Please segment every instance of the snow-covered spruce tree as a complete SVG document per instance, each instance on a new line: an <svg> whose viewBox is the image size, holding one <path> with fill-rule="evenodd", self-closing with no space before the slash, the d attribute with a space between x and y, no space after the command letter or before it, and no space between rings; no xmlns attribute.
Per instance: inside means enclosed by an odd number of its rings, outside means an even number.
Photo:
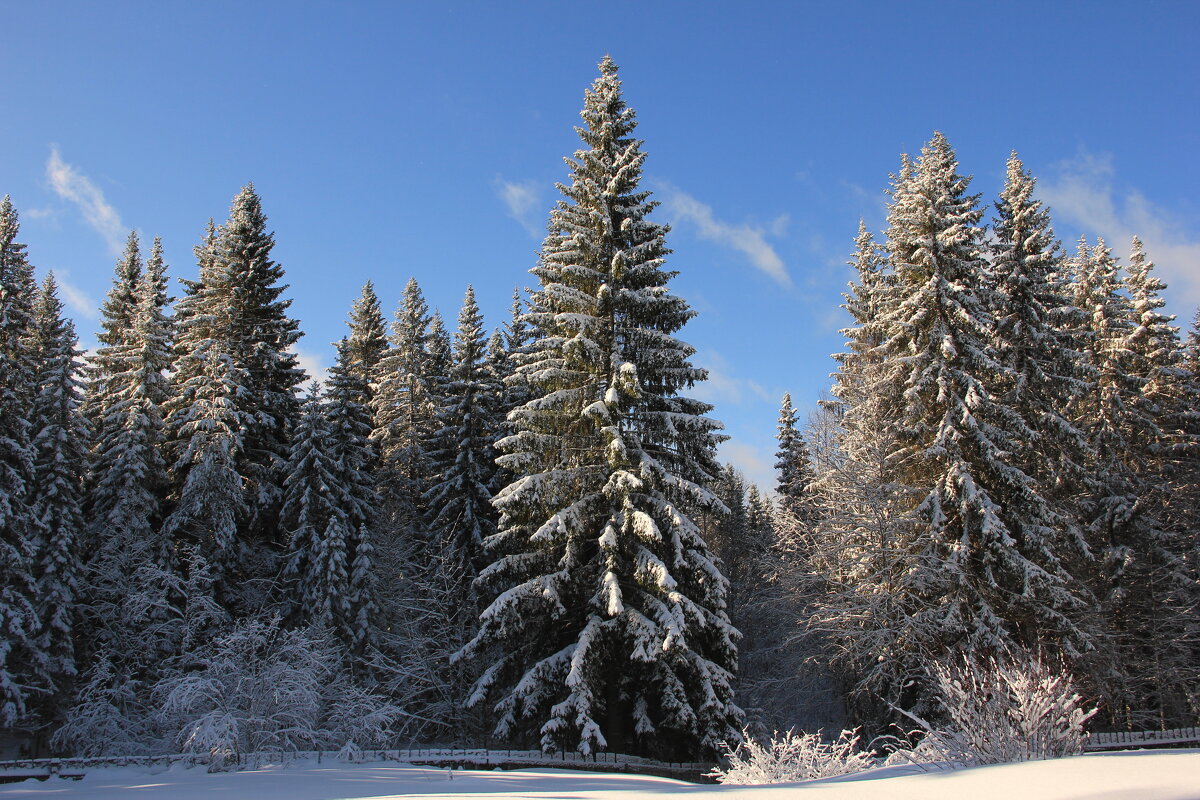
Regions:
<svg viewBox="0 0 1200 800"><path fill-rule="evenodd" d="M879 390L885 400L894 404L896 447L888 454L897 481L919 492L917 540L899 543L916 557L893 590L917 605L918 649L907 656L1022 646L1060 649L1072 658L1092 648L1090 635L1078 626L1082 588L1063 567L1058 531L1063 521L1013 459L1019 442L1034 435L1018 409L1006 403L1003 392L1014 380L997 353L998 329L988 310L995 307L981 247L979 198L966 194L969 179L958 174L958 161L945 137L937 132L913 165L911 177L897 185L889 211L888 250L896 273L880 323L884 329Z"/></svg>
<svg viewBox="0 0 1200 800"><path fill-rule="evenodd" d="M892 279L887 258L864 223L860 218L858 234L855 239L855 251L849 265L854 268L857 280L850 282L842 306L850 315L854 325L841 331L847 338L845 352L833 356L839 363L832 392L837 399L836 404L844 408L861 400L861 394L872 390L865 384L862 373L879 359L875 349L885 340L880 325L882 304ZM901 176L906 176L912 169L906 155L902 163ZM900 186L905 177L895 177L895 186Z"/></svg>
<svg viewBox="0 0 1200 800"><path fill-rule="evenodd" d="M374 506L377 499L374 472L379 457L369 437L372 430L370 412L361 400L370 393L359 369L362 363L349 338L338 343L337 359L329 374L324 411L330 435L326 445L334 460L342 494L339 505L346 517L348 530L347 553L346 625L342 633L358 666L372 640L377 623L376 577L374 555L378 521Z"/></svg>
<svg viewBox="0 0 1200 800"><path fill-rule="evenodd" d="M126 708L133 700L125 694L147 677L155 675L163 658L174 653L174 643L168 633L173 612L169 597L177 564L169 542L160 535L162 504L169 482L164 450L164 408L171 394L169 370L171 364L172 324L166 313L167 281L160 240L156 238L143 274L136 284L136 308L129 325L127 342L110 347L104 359L111 371L105 381L105 400L92 406L99 417L99 434L94 430L86 520L88 530L79 644L89 661L99 665L83 680L81 706L71 711L72 719L107 711L101 700L111 691L126 699L112 701ZM114 722L124 732L132 728ZM111 327L106 313L104 327Z"/></svg>
<svg viewBox="0 0 1200 800"><path fill-rule="evenodd" d="M720 424L706 417L710 405L678 395L706 375L688 361L694 350L672 335L695 313L665 286L674 273L664 270L666 228L647 219L654 205L638 187L645 156L633 135L636 115L623 102L615 63L608 56L600 63L600 76L586 93L579 134L585 145L568 163L572 179L551 214L539 264L532 270L541 283L531 303L535 342L519 356L520 372L539 395L509 415L518 432L501 441L501 465L520 476L495 497L501 528L485 545L492 562L480 575L479 587L495 598L481 615L479 634L457 654L487 665L469 700L473 705L498 692L496 733L506 739L538 739L543 749L613 750L676 757L716 753L720 742L737 739L741 713L730 699L736 635L725 613L727 587L687 509L720 505L703 486L716 475L714 452Z"/></svg>
<svg viewBox="0 0 1200 800"><path fill-rule="evenodd" d="M88 513L94 563L131 558L115 570L113 577L127 576L139 559L164 554L165 547L154 542L161 517L161 502L167 486L166 464L162 454L164 431L163 412L172 392L168 372L171 366L172 324L166 313L168 299L160 239L156 239L144 274L136 275L133 312L112 302L110 310L101 309L104 329L115 333L117 324L121 325L122 342L98 349L105 353L93 360L89 390L98 389L103 396L88 398L94 421ZM110 301L124 285L120 282L110 294ZM99 380L101 366L105 378Z"/></svg>
<svg viewBox="0 0 1200 800"><path fill-rule="evenodd" d="M347 340L347 355L346 368L365 388L362 396L353 401L370 410L373 395L373 385L378 382L380 365L388 349L387 328L379 300L374 290L372 282L368 281L363 287L361 296L353 302L349 319L347 323L350 330Z"/></svg>
<svg viewBox="0 0 1200 800"><path fill-rule="evenodd" d="M113 284L100 308L101 330L96 336L99 345L89 356L84 370L86 391L83 412L93 429L93 441L97 446L110 439L110 432L106 426L106 411L111 402L109 383L113 375L122 369L117 352L128 340L133 330L138 288L144 268L140 250L140 241L136 231L130 231L125 250L115 266Z"/></svg>
<svg viewBox="0 0 1200 800"><path fill-rule="evenodd" d="M304 374L291 350L299 335L296 322L285 315L291 301L281 300L283 269L269 257L274 241L253 186L248 184L233 200L229 220L217 230L210 224L205 240L196 250L201 272L197 281L184 281L185 294L176 307L177 330L175 383L178 390L169 405L168 429L174 472L174 508L167 519L170 531L205 543L202 549L219 574L217 593L226 603L239 597L252 607L261 602L259 579L275 573L274 551L284 543L275 520L282 504L282 480L291 434L299 409L297 391ZM183 496L188 484L194 489L215 479L228 495L217 527L234 526L212 540L214 519L186 518L210 502L196 503L198 495ZM214 412L222 419L215 427L199 420ZM189 473L202 465L205 475L197 484ZM194 435L202 438L199 444L190 441Z"/></svg>
<svg viewBox="0 0 1200 800"><path fill-rule="evenodd" d="M376 459L368 439L370 428L365 409L353 399L362 395L363 385L352 369L348 339L338 343L338 359L330 374L330 388L325 398L314 385L296 431L285 484L284 527L291 532L290 555L287 571L298 583L296 603L299 616L308 623L329 627L359 657L370 640L374 599L371 584L371 541L373 490L371 471Z"/></svg>
<svg viewBox="0 0 1200 800"><path fill-rule="evenodd" d="M50 694L42 704L45 715L52 715L55 704L63 701L77 672L75 659L74 632L80 568L80 542L84 524L82 513L82 481L88 445L88 427L80 413L79 368L77 344L73 323L63 317L63 305L57 295L57 286L52 273L44 281L35 306L33 348L38 371L36 379L37 390L32 409L34 464L34 483L30 498L37 525L37 537L33 543L37 589L36 599L41 631L38 649L46 656Z"/></svg>
<svg viewBox="0 0 1200 800"><path fill-rule="evenodd" d="M0 202L0 375L4 376L0 383L0 629L5 633L0 638L0 727L10 727L25 715L29 686L44 679L46 660L38 642L38 615L34 605L35 581L33 539L37 534L35 518L31 507L34 475L34 449L31 441L30 420L36 373L30 340L33 330L34 282L23 244L16 241L19 230L18 215L7 195Z"/></svg>
<svg viewBox="0 0 1200 800"><path fill-rule="evenodd" d="M489 351L488 362L500 392L496 407L497 422L496 441L515 432L515 428L507 416L534 396L525 376L517 371L517 358L531 343L532 331L525 317L521 291L514 289L509 320L494 332L488 346ZM502 467L497 466L494 474L493 493L497 492L517 477Z"/></svg>
<svg viewBox="0 0 1200 800"><path fill-rule="evenodd" d="M437 411L442 405L453 362L453 347L452 340L439 311L435 310L431 315L427 343L429 358L429 385L434 418L433 432L437 430Z"/></svg>
<svg viewBox="0 0 1200 800"><path fill-rule="evenodd" d="M381 361L372 404L373 428L371 437L379 451L381 463L380 480L388 513L394 525L414 525L423 506L421 499L429 480L430 468L427 450L430 437L435 430L435 408L433 400L429 343L430 315L416 278L410 278L392 326L391 347Z"/></svg>
<svg viewBox="0 0 1200 800"><path fill-rule="evenodd" d="M1167 478L1165 461L1175 436L1175 390L1182 386L1177 365L1177 331L1161 310L1163 284L1151 275L1152 265L1135 239L1129 271L1124 279L1104 242L1083 251L1078 261L1078 286L1081 297L1091 311L1092 355L1099 375L1095 392L1077 411L1090 422L1097 457L1092 469L1096 479L1090 506L1090 539L1102 565L1096 588L1116 650L1111 654L1113 675L1104 677L1110 708L1125 710L1114 722L1127 726L1186 724L1196 719L1200 682L1196 666L1198 632L1196 565L1187 563L1192 538L1189 529L1168 524L1171 499L1161 485Z"/></svg>
<svg viewBox="0 0 1200 800"><path fill-rule="evenodd" d="M234 365L232 356L212 346L181 357L180 362L191 370L199 366L199 371L191 372L180 386L180 394L189 398L187 407L177 407L172 420L174 431L183 448L172 467L179 487L174 507L164 521L163 535L178 545L194 545L212 567L216 577L214 593L221 602L228 604L232 596L242 588L237 585L239 573L246 560L247 543L239 534L249 514L246 480L237 470L245 448L246 413L238 408L237 398L245 391L248 376ZM192 364L202 354L203 362Z"/></svg>
<svg viewBox="0 0 1200 800"><path fill-rule="evenodd" d="M533 341L534 333L527 320L521 290L514 289L509 320L505 322L498 332L502 338L504 351L508 368L501 377L505 384L502 396L502 407L505 411L504 417L510 411L524 404L533 396L533 392L517 368L517 355L524 352Z"/></svg>
<svg viewBox="0 0 1200 800"><path fill-rule="evenodd" d="M424 494L431 529L467 568L464 573L473 580L475 563L479 560L483 541L495 532L495 512L490 503L496 468L493 448L498 423L494 412L500 392L485 360L486 355L483 322L473 289L469 286L460 312L454 341L453 362L444 392L439 420L442 427L435 435L430 455L438 481Z"/></svg>
<svg viewBox="0 0 1200 800"><path fill-rule="evenodd" d="M176 381L179 396L172 401L169 425L176 450L188 449L187 436L181 433L199 391L200 375L222 360L228 361L227 377L237 379L228 398L238 415L240 445L231 454L245 493L236 533L243 547L282 544L275 522L282 501L282 478L292 429L299 412L298 387L305 377L291 349L300 336L297 322L286 315L291 301L279 299L287 287L279 284L284 270L270 258L274 240L253 185L248 183L233 200L228 221L217 230L211 226L203 244L196 250L201 269L198 281L185 281L185 296L177 307Z"/></svg>
<svg viewBox="0 0 1200 800"><path fill-rule="evenodd" d="M1133 306L1123 287L1119 265L1102 238L1093 247L1082 241L1072 263L1074 302L1087 313L1083 334L1087 344L1086 357L1097 373L1089 392L1075 400L1072 410L1078 425L1084 429L1094 452L1091 471L1096 481L1086 509L1090 540L1097 556L1102 558L1105 587L1097 591L1103 599L1121 594L1121 574L1126 566L1129 542L1146 538L1145 526L1155 527L1157 523L1146 516L1149 509L1138 504L1148 447L1143 444L1161 441L1161 430L1141 398L1146 379L1138 371L1130 344L1135 327Z"/></svg>
<svg viewBox="0 0 1200 800"><path fill-rule="evenodd" d="M799 517L805 516L806 496L808 487L813 478L807 446L801 433L797 428L797 419L790 393L785 393L781 405L777 429L776 471L778 476L777 489L781 511Z"/></svg>
<svg viewBox="0 0 1200 800"><path fill-rule="evenodd" d="M342 625L347 617L348 560L347 553L348 525L340 507L341 493L335 464L325 445L330 434L323 411L320 385L314 383L310 389L297 427L288 464L282 515L284 528L292 533L289 545L290 558L285 572L297 578L297 606L304 618L329 627Z"/></svg>
<svg viewBox="0 0 1200 800"><path fill-rule="evenodd" d="M247 479L248 514L246 528L247 539L283 543L274 523L282 501L283 467L288 455L291 430L299 413L298 388L306 377L291 349L300 337L297 321L286 316L291 301L279 299L288 286L280 284L284 270L270 258L275 238L266 228L267 219L252 184L246 185L233 201L229 219L222 227L216 250L215 274L221 278L216 288L231 304L219 333L224 335L235 366L246 373L247 390L237 403L249 423L244 431L243 458L238 471Z"/></svg>
<svg viewBox="0 0 1200 800"><path fill-rule="evenodd" d="M1175 467L1176 454L1192 449L1197 444L1188 430L1187 418L1200 412L1194 402L1193 385L1190 381L1178 327L1173 324L1176 316L1163 313L1165 284L1153 274L1154 264L1148 257L1140 238L1133 237L1129 263L1123 283L1130 300L1133 326L1129 333L1127 346L1131 359L1131 368L1144 384L1138 401L1157 424L1161 433L1158 441L1141 443L1148 446L1146 481L1156 488L1165 488ZM1169 496L1160 496L1165 512L1171 504Z"/></svg>
<svg viewBox="0 0 1200 800"><path fill-rule="evenodd" d="M1089 448L1085 435L1069 419L1068 409L1072 399L1085 393L1094 377L1078 345L1085 344L1076 334L1083 311L1074 306L1047 210L1033 196L1035 182L1014 151L1008 159L1005 186L996 205L997 214L989 244L994 290L992 302L997 331L998 355L1009 374L1004 400L1009 406L1019 409L1034 435L1018 442L1021 448L1015 462L1035 480L1041 493L1061 508L1072 539L1086 551L1078 525L1078 499L1085 488Z"/></svg>

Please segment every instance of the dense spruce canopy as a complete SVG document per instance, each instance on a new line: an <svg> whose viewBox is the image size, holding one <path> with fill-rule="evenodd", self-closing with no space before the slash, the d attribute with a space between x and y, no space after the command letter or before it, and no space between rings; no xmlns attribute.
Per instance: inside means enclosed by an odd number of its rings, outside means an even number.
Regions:
<svg viewBox="0 0 1200 800"><path fill-rule="evenodd" d="M725 613L726 580L715 565L688 509L717 502L705 487L717 471L713 456L720 425L706 416L710 406L678 394L706 376L688 360L695 350L672 336L695 313L665 285L674 274L664 269L666 228L647 219L655 204L638 187L645 155L632 135L636 117L623 101L615 63L605 57L598 78L586 95L579 134L585 146L567 161L572 176L552 212L536 275L539 280L528 317L535 333L528 352L518 354L519 373L537 395L509 415L516 432L500 442L500 464L518 477L494 499L501 514L500 531L485 543L493 561L479 578L494 599L481 616L479 633L459 654L487 665L471 699L475 703L496 692L499 736L534 737L544 747L668 754L714 752L720 741L736 737L741 714L730 698L735 634Z"/></svg>

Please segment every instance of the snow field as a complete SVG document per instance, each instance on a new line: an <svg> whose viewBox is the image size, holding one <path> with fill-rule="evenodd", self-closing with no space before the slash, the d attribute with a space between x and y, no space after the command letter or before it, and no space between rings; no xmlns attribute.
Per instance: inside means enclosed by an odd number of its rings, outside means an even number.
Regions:
<svg viewBox="0 0 1200 800"><path fill-rule="evenodd" d="M195 800L212 797L257 800L386 800L393 798L540 798L560 800L639 800L667 795L694 798L773 800L873 800L1191 800L1200 800L1200 749L1091 754L1061 759L922 773L911 767L890 767L827 780L764 786L723 786L691 784L665 778L547 769L507 771L455 771L400 764L317 764L315 760L294 762L289 766L269 766L237 773L208 774L203 768L171 767L156 770L130 767L93 769L80 782L57 779L0 785L0 800L53 797L57 800Z"/></svg>

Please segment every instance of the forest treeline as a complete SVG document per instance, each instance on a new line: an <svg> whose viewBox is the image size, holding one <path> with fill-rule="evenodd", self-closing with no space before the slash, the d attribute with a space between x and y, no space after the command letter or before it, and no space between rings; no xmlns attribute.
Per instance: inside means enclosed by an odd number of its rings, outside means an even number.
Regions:
<svg viewBox="0 0 1200 800"><path fill-rule="evenodd" d="M668 286L666 227L650 219L655 204L639 185L645 155L611 58L585 96L580 147L550 218L530 294L514 293L511 318L489 333L469 286L453 333L410 279L390 324L370 282L362 289L324 385L309 384L293 350L298 337L261 201L249 184L195 248L199 271L173 298L161 244L131 235L102 308L98 347L83 359L51 274L37 286L11 201L0 204L0 727L37 749L91 755L201 751L223 760L249 751L370 747L412 741L628 752L676 759L711 757L743 730L859 723L882 732L902 709L932 715L932 666L978 656L1031 654L1061 663L1100 704L1105 725L1138 728L1194 723L1200 708L1200 522L1200 330L1182 340L1140 242L1122 268L1102 240L1064 253L1015 153L991 223L940 133L892 178L887 229L880 244L860 226L845 307L853 318L828 401L805 423L785 396L779 423L778 486L753 487L715 457L722 427L688 390L707 377L678 333L695 313Z"/></svg>

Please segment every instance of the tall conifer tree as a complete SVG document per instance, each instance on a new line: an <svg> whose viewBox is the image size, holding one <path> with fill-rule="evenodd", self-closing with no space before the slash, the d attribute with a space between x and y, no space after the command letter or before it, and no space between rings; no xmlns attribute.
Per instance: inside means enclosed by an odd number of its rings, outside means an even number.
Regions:
<svg viewBox="0 0 1200 800"><path fill-rule="evenodd" d="M364 387L349 339L339 341L337 361L330 371L329 388L323 398L316 387L310 394L297 431L289 463L283 517L291 536L288 572L299 581L299 614L308 621L329 625L358 657L371 638L374 604L371 539L374 526L372 471L376 461L369 439L370 427L368 411L359 403Z"/></svg>
<svg viewBox="0 0 1200 800"><path fill-rule="evenodd" d="M1095 478L1089 502L1089 538L1101 566L1095 582L1113 649L1108 674L1101 675L1115 723L1130 727L1185 722L1197 711L1200 677L1196 669L1197 597L1195 566L1188 564L1188 531L1172 529L1164 515L1171 505L1158 486L1165 479L1162 460L1171 445L1172 395L1178 386L1176 334L1169 317L1160 312L1163 284L1151 275L1152 265L1135 239L1129 271L1125 276L1102 239L1094 247L1081 246L1075 265L1077 302L1089 312L1090 357L1098 375L1093 390L1078 402L1076 412L1090 436L1096 456L1091 468Z"/></svg>
<svg viewBox="0 0 1200 800"><path fill-rule="evenodd" d="M438 418L442 426L434 438L435 446L430 456L439 479L425 494L431 525L466 568L466 573L474 578L474 562L479 559L483 541L495 532L495 512L490 503L496 468L493 447L497 425L495 406L499 399L499 391L487 366L483 322L473 289L468 286L454 339L453 364L444 391L442 411Z"/></svg>
<svg viewBox="0 0 1200 800"><path fill-rule="evenodd" d="M159 671L162 657L172 654L175 642L165 632L173 612L169 600L174 577L180 566L170 543L162 534L163 505L169 486L169 467L164 452L165 435L164 410L171 396L170 368L172 363L173 325L165 310L168 303L166 268L160 239L156 238L136 289L136 308L125 343L113 346L105 358L112 371L106 382L105 401L92 407L103 416L92 449L88 512L89 544L81 645L99 667L93 677L108 669L116 682L144 680Z"/></svg>
<svg viewBox="0 0 1200 800"><path fill-rule="evenodd" d="M368 281L363 287L360 297L354 301L348 322L350 332L347 338L347 361L346 368L364 388L362 396L355 401L369 410L374 393L374 385L378 382L380 365L388 350L387 327L372 281Z"/></svg>
<svg viewBox="0 0 1200 800"><path fill-rule="evenodd" d="M850 283L842 305L851 315L853 326L840 331L847 337L845 352L833 356L839 363L832 392L843 409L860 402L862 394L872 389L866 382L864 374L879 355L873 351L884 341L880 323L881 310L891 278L886 257L863 221L860 219L854 254L849 264L855 271L857 280ZM902 166L902 172L909 168L907 158Z"/></svg>
<svg viewBox="0 0 1200 800"><path fill-rule="evenodd" d="M91 398L91 407L98 420L93 435L89 513L94 560L113 560L106 568L116 577L129 574L140 559L165 556L165 545L155 542L167 480L167 466L161 449L164 441L164 408L172 395L168 373L172 364L173 327L167 312L166 266L163 262L161 241L156 237L145 270L135 281L134 312L129 316L122 306L113 303L112 314L102 309L104 328L114 329L120 319L128 317L122 343L107 347L104 359L103 398Z"/></svg>
<svg viewBox="0 0 1200 800"><path fill-rule="evenodd" d="M781 509L800 519L808 488L813 479L808 450L802 434L797 428L796 412L792 404L790 393L785 393L782 400L777 429L776 469L778 477L777 492L779 496Z"/></svg>
<svg viewBox="0 0 1200 800"><path fill-rule="evenodd" d="M171 401L168 424L175 474L175 504L166 526L177 535L197 537L218 575L218 594L230 598L232 589L244 590L247 577L265 577L273 568L270 552L284 544L275 522L282 503L282 484L292 429L299 411L298 387L304 376L291 349L300 335L297 322L286 315L290 301L281 299L283 270L271 257L274 240L253 185L246 185L233 200L229 220L217 230L211 222L204 240L196 250L200 268L198 280L184 281L185 295L177 306L176 395ZM193 480L191 472L199 467L202 474ZM205 516L219 506L219 514Z"/></svg>
<svg viewBox="0 0 1200 800"><path fill-rule="evenodd" d="M82 481L88 442L88 428L80 413L79 370L77 343L73 324L63 317L63 306L57 295L57 285L52 274L44 280L35 309L34 355L38 366L37 391L32 410L35 485L32 494L32 509L38 525L38 538L34 543L41 638L39 649L46 655L51 691L65 693L76 672L74 644L74 624L80 566L80 547L83 529L82 507Z"/></svg>
<svg viewBox="0 0 1200 800"><path fill-rule="evenodd" d="M101 330L96 337L99 345L89 359L85 370L87 390L84 405L84 414L92 425L95 442L99 443L110 438L105 419L107 407L112 403L109 384L114 374L122 369L117 353L128 340L133 330L138 288L144 268L140 248L140 241L136 231L130 231L125 250L115 266L113 284L100 308Z"/></svg>
<svg viewBox="0 0 1200 800"><path fill-rule="evenodd" d="M1092 642L1076 621L1082 605L1079 587L1062 565L1056 531L1060 521L1031 478L1012 461L1018 442L1033 435L1018 409L1006 403L1002 392L1013 382L994 345L1000 333L989 311L995 306L982 248L978 197L966 194L970 179L959 175L957 159L945 137L937 132L913 165L910 177L897 185L889 212L888 250L896 273L882 320L886 338L880 346L882 396L896 408L896 447L889 456L898 480L923 495L914 510L921 523L922 537L907 544L918 558L900 590L921 597L919 616L925 628L921 649L936 654L1024 646L1057 647L1072 655L1087 651Z"/></svg>
<svg viewBox="0 0 1200 800"><path fill-rule="evenodd" d="M373 430L371 435L380 455L383 479L382 484L389 504L402 523L415 521L423 506L422 498L430 476L430 467L427 449L431 435L436 430L431 358L429 347L431 317L417 281L410 277L392 327L391 347L379 365L379 376L373 399Z"/></svg>
<svg viewBox="0 0 1200 800"><path fill-rule="evenodd" d="M996 205L997 215L989 245L994 283L993 308L996 319L998 355L1009 373L1009 384L1005 389L1005 402L1022 413L1034 435L1017 441L1021 447L1018 464L1037 481L1041 492L1066 507L1066 524L1077 529L1074 506L1085 487L1089 446L1083 433L1072 423L1067 410L1074 398L1086 392L1092 377L1073 333L1078 327L1080 311L1071 301L1047 210L1033 196L1035 182L1014 151L1008 158L1006 184ZM1078 531L1071 537L1076 543L1083 541Z"/></svg>
<svg viewBox="0 0 1200 800"><path fill-rule="evenodd" d="M501 530L486 543L493 562L480 576L481 587L495 598L481 616L479 634L458 653L487 665L470 699L473 704L499 692L497 735L538 738L543 749L575 748L585 753L606 749L679 756L715 752L720 741L736 738L741 715L730 699L736 635L725 612L727 587L687 509L720 505L704 487L716 474L714 452L720 425L706 416L711 406L678 394L706 376L688 360L695 350L672 335L695 313L667 288L665 228L647 219L654 205L638 186L645 156L634 134L635 114L623 101L615 63L608 56L600 63L600 76L586 94L579 134L585 145L568 163L572 176L554 210L535 274L541 283L530 305L536 340L520 358L520 373L539 394L510 415L518 431L501 442L501 464L519 477L496 496Z"/></svg>
<svg viewBox="0 0 1200 800"><path fill-rule="evenodd" d="M248 487L248 536L253 539L281 542L275 531L275 521L282 499L283 468L289 452L291 430L299 414L298 388L305 377L292 348L300 337L297 321L286 316L291 301L280 299L287 286L280 284L284 269L270 258L275 236L266 229L267 219L253 184L248 184L233 200L228 221L223 225L216 244L214 272L220 279L217 287L229 307L218 329L235 367L245 372L247 387L236 402L248 424L243 433L243 458L238 467Z"/></svg>
<svg viewBox="0 0 1200 800"><path fill-rule="evenodd" d="M34 330L32 268L26 258L25 245L16 241L19 231L18 215L7 195L0 202L0 375L4 376L0 383L0 632L0 726L11 726L25 715L29 686L40 680L46 671L46 658L38 641L39 623L34 603L35 583L33 538L39 534L32 508L35 452L31 441L30 420L36 373L30 339Z"/></svg>

